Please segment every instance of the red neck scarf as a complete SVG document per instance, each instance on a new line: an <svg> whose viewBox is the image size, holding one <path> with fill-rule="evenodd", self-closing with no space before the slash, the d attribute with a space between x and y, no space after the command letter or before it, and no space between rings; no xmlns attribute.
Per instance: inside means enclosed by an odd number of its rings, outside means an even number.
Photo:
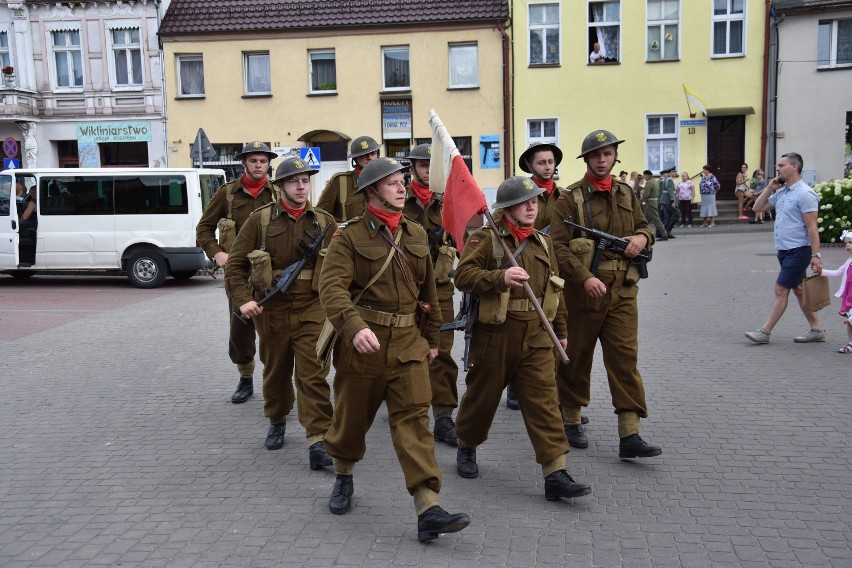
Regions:
<svg viewBox="0 0 852 568"><path fill-rule="evenodd" d="M298 209L294 209L288 206L283 198L279 200L283 208L289 216L298 221L307 208L306 204Z"/></svg>
<svg viewBox="0 0 852 568"><path fill-rule="evenodd" d="M552 179L547 181L541 180L534 176L531 179L537 186L546 189L548 196L551 195L555 187L555 181Z"/></svg>
<svg viewBox="0 0 852 568"><path fill-rule="evenodd" d="M251 194L253 198L257 198L267 181L267 176L264 176L261 180L257 181L252 180L244 173L241 178L241 183L243 187L247 192Z"/></svg>
<svg viewBox="0 0 852 568"><path fill-rule="evenodd" d="M427 186L423 186L415 180L413 178L410 184L410 188L413 194L422 202L424 206L428 205L431 201L433 196L433 192Z"/></svg>
<svg viewBox="0 0 852 568"><path fill-rule="evenodd" d="M515 238L518 244L519 244L533 232L534 226L523 228L516 225L510 215L504 214L503 218L509 231Z"/></svg>
<svg viewBox="0 0 852 568"><path fill-rule="evenodd" d="M586 180L594 187L599 191L611 191L613 186L613 180L612 176L607 176L604 180L599 180L590 175L588 172L585 175Z"/></svg>
<svg viewBox="0 0 852 568"><path fill-rule="evenodd" d="M401 220L402 214L401 212L391 213L386 213L378 210L368 204L367 209L383 223L388 227L392 234L395 234L399 226Z"/></svg>

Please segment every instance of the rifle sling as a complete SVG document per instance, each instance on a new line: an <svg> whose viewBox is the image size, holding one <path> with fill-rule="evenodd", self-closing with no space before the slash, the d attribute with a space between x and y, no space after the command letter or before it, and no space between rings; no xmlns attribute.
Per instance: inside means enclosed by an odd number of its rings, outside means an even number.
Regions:
<svg viewBox="0 0 852 568"><path fill-rule="evenodd" d="M391 238L391 234L387 226L382 226L379 233L382 237L398 254L397 263L403 276L403 280L407 288L412 295L415 301L420 305L419 294L415 291L413 282L410 276L403 266L403 260L415 278L418 274L416 269L402 249L398 244L401 236L401 226L398 230L396 238Z"/></svg>

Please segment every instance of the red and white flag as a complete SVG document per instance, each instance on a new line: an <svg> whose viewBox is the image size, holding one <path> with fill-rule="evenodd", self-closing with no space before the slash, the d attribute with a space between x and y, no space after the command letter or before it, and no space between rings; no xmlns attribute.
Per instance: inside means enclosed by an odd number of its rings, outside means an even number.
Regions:
<svg viewBox="0 0 852 568"><path fill-rule="evenodd" d="M466 229L469 221L474 215L481 214L487 210L487 204L484 194L473 178L452 139L434 109L430 109L430 122L432 133L432 149L429 173L430 187L432 191L445 194L444 200L442 226L453 237L460 254L466 239Z"/></svg>

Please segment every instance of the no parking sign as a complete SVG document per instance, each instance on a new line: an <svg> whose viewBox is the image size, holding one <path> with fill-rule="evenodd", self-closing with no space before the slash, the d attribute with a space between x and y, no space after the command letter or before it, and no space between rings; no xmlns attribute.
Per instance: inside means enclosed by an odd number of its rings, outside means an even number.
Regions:
<svg viewBox="0 0 852 568"><path fill-rule="evenodd" d="M3 149L5 157L10 158L16 158L19 153L19 146L16 140L11 137L7 137L4 141L3 145Z"/></svg>

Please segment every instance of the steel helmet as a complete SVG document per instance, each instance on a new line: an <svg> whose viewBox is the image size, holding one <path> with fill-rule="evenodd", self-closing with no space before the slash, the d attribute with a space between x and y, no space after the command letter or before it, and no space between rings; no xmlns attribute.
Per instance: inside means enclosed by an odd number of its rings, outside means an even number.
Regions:
<svg viewBox="0 0 852 568"><path fill-rule="evenodd" d="M507 179L500 184L497 190L496 197L496 201L494 204L494 209L505 209L514 205L524 202L545 192L545 188L540 187L534 183L530 178L523 176L515 176Z"/></svg>
<svg viewBox="0 0 852 568"><path fill-rule="evenodd" d="M368 136L359 136L352 141L350 148L350 153L348 157L350 160L370 153L376 151L380 151L381 147L374 139Z"/></svg>
<svg viewBox="0 0 852 568"><path fill-rule="evenodd" d="M532 173L527 163L527 161L532 159L535 153L539 151L550 150L554 153L555 167L558 167L562 160L563 154L561 150L556 146L551 143L532 143L520 156L519 159L518 164L521 170L528 173Z"/></svg>
<svg viewBox="0 0 852 568"><path fill-rule="evenodd" d="M427 143L423 143L416 146L412 148L408 156L409 160L431 160L431 144Z"/></svg>
<svg viewBox="0 0 852 568"><path fill-rule="evenodd" d="M576 157L578 159L595 150L610 145L615 145L616 147L620 144L624 142L624 140L620 140L613 134L606 130L596 130L587 135L583 141L581 149L581 154Z"/></svg>
<svg viewBox="0 0 852 568"><path fill-rule="evenodd" d="M258 141L250 141L244 145L241 152L236 155L236 158L241 160L244 157L250 154L258 153L267 155L270 160L278 158L277 154L271 151L270 147L266 143Z"/></svg>
<svg viewBox="0 0 852 568"><path fill-rule="evenodd" d="M358 177L358 188L355 193L359 193L366 187L396 172L403 171L407 167L396 159L385 157L380 157L368 163L362 170Z"/></svg>
<svg viewBox="0 0 852 568"><path fill-rule="evenodd" d="M304 161L298 157L291 156L286 158L277 166L273 182L276 183L286 178L299 173L305 173L310 176L317 174L318 170L312 168Z"/></svg>

